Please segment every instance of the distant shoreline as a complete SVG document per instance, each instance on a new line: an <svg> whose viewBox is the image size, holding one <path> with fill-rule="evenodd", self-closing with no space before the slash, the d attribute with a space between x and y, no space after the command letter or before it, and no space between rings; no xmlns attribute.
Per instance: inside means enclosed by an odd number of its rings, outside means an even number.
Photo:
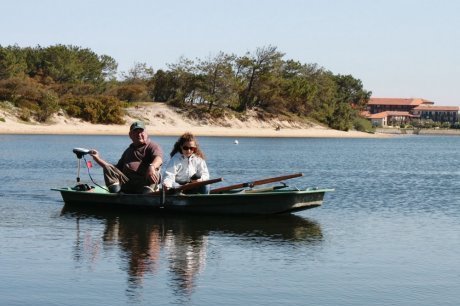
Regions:
<svg viewBox="0 0 460 306"><path fill-rule="evenodd" d="M390 135L380 134L372 134L354 131L347 132L328 129L308 128L288 128L279 130L263 128L231 128L211 126L183 127L165 127L161 128L147 125L147 130L150 136L178 136L185 132L191 132L198 136L235 137L251 137L296 138L372 138L391 137ZM57 124L55 125L39 125L15 124L13 128L9 123L0 123L0 134L23 135L127 135L130 127L127 125L114 126L110 125L91 125L77 126Z"/></svg>
<svg viewBox="0 0 460 306"><path fill-rule="evenodd" d="M198 136L241 137L273 137L320 138L387 138L393 136L386 134L373 134L355 131L338 131L320 125L286 121L275 119L271 121L261 120L254 116L242 121L236 118L227 118L218 122L205 122L186 118L164 103L154 103L140 107L127 109L126 124L116 125L93 124L76 118L69 118L63 115L56 114L51 120L50 124L31 123L21 121L9 112L0 110L0 134L55 135L127 135L130 124L136 120L143 120L146 124L148 133L152 136L178 136L186 132L191 132Z"/></svg>
<svg viewBox="0 0 460 306"><path fill-rule="evenodd" d="M387 128L379 128L378 127L377 132L381 134L396 135L427 135L450 136L460 136L460 130L458 129L421 129L417 131L412 129L407 129L393 128L395 129Z"/></svg>

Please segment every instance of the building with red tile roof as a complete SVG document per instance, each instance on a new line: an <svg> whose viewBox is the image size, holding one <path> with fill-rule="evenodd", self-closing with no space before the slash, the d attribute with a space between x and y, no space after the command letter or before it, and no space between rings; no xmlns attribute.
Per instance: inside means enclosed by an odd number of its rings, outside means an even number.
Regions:
<svg viewBox="0 0 460 306"><path fill-rule="evenodd" d="M363 116L369 119L374 126L379 126L407 124L413 120L431 120L439 122L445 122L454 123L459 121L459 106L434 106L434 102L429 100L418 98L377 98L371 97L368 103L368 111L362 114Z"/></svg>
<svg viewBox="0 0 460 306"><path fill-rule="evenodd" d="M384 111L409 111L416 107L420 105L430 105L434 104L434 102L427 100L419 98L408 98L410 99L402 98L370 98L368 105L369 112L373 114Z"/></svg>
<svg viewBox="0 0 460 306"><path fill-rule="evenodd" d="M428 120L430 119L437 122L448 122L453 123L458 122L459 116L459 106L441 106L423 105L419 105L412 110L413 114L418 116L422 120Z"/></svg>

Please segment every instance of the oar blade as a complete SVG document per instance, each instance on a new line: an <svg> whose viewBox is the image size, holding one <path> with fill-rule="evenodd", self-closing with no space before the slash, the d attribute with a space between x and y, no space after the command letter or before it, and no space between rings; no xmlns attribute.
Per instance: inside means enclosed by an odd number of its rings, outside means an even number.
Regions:
<svg viewBox="0 0 460 306"><path fill-rule="evenodd" d="M197 188L203 186L220 182L224 179L222 178L215 178L217 179L213 179L202 181L189 183L181 186L177 188L171 189L174 192L184 191Z"/></svg>
<svg viewBox="0 0 460 306"><path fill-rule="evenodd" d="M169 194L179 193L180 191L184 191L197 188L203 186L223 181L223 178L215 178L217 179L212 179L203 181L195 182L186 184L176 188L172 188L167 190L166 193ZM162 191L159 191L151 193L148 195L158 195L162 194Z"/></svg>
<svg viewBox="0 0 460 306"><path fill-rule="evenodd" d="M301 173L296 173L294 174L284 175L282 176L274 177L258 180L251 181L243 183L217 188L211 190L210 193L214 194L232 190L240 188L251 187L251 188L255 186L260 185L276 182L303 176L303 174Z"/></svg>

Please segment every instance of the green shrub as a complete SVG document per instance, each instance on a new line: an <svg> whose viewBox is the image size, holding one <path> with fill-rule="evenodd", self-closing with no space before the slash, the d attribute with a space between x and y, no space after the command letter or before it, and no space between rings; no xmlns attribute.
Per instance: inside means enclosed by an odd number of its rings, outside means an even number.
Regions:
<svg viewBox="0 0 460 306"><path fill-rule="evenodd" d="M54 114L59 110L58 98L56 94L52 92L46 91L45 90L41 99L38 103L39 105L39 109L34 113L35 119L39 122L45 122Z"/></svg>
<svg viewBox="0 0 460 306"><path fill-rule="evenodd" d="M356 118L353 122L353 128L358 131L365 132L374 132L375 130L370 121L364 118Z"/></svg>
<svg viewBox="0 0 460 306"><path fill-rule="evenodd" d="M123 84L111 90L111 92L115 92L114 96L115 96L120 100L128 102L142 101L146 101L150 100L150 98L148 94L147 86L144 84Z"/></svg>
<svg viewBox="0 0 460 306"><path fill-rule="evenodd" d="M31 111L27 108L21 108L19 112L19 119L26 122L30 122L31 120Z"/></svg>
<svg viewBox="0 0 460 306"><path fill-rule="evenodd" d="M61 97L60 105L65 112L70 116L80 118L91 123L112 124L123 124L124 122L123 118L124 112L121 102L117 98L110 96L78 96L68 95L62 98Z"/></svg>
<svg viewBox="0 0 460 306"><path fill-rule="evenodd" d="M97 89L95 85L94 84L84 83L80 83L74 84L66 83L62 84L56 83L58 84L53 84L49 87L54 91L60 96L61 96L68 94L84 96L82 95L88 95L97 94Z"/></svg>
<svg viewBox="0 0 460 306"><path fill-rule="evenodd" d="M5 100L12 101L15 106L21 108L20 118L23 120L28 121L33 117L40 122L44 122L58 110L58 98L55 92L46 88L32 79L28 78L14 78L0 81L0 99Z"/></svg>
<svg viewBox="0 0 460 306"><path fill-rule="evenodd" d="M452 125L448 122L443 122L441 125L442 128L450 128L451 126Z"/></svg>

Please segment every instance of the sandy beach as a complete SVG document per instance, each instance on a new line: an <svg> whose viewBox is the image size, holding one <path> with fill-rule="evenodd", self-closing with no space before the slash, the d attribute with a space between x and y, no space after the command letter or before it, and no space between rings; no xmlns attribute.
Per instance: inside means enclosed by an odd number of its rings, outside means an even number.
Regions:
<svg viewBox="0 0 460 306"><path fill-rule="evenodd" d="M0 134L46 134L101 135L127 135L131 123L136 120L143 120L147 125L148 133L152 135L167 136L177 136L187 131L199 136L244 137L294 137L317 138L371 138L388 137L388 135L378 133L374 134L352 131L347 132L334 130L318 125L302 125L285 121L274 120L269 122L258 120L254 117L243 122L235 118L214 123L194 121L185 118L180 114L170 107L162 103L152 103L140 107L128 109L125 117L126 125L111 125L93 124L74 118L67 118L62 114L55 115L49 124L42 124L21 121L6 110L0 108ZM277 125L282 128L276 130Z"/></svg>

